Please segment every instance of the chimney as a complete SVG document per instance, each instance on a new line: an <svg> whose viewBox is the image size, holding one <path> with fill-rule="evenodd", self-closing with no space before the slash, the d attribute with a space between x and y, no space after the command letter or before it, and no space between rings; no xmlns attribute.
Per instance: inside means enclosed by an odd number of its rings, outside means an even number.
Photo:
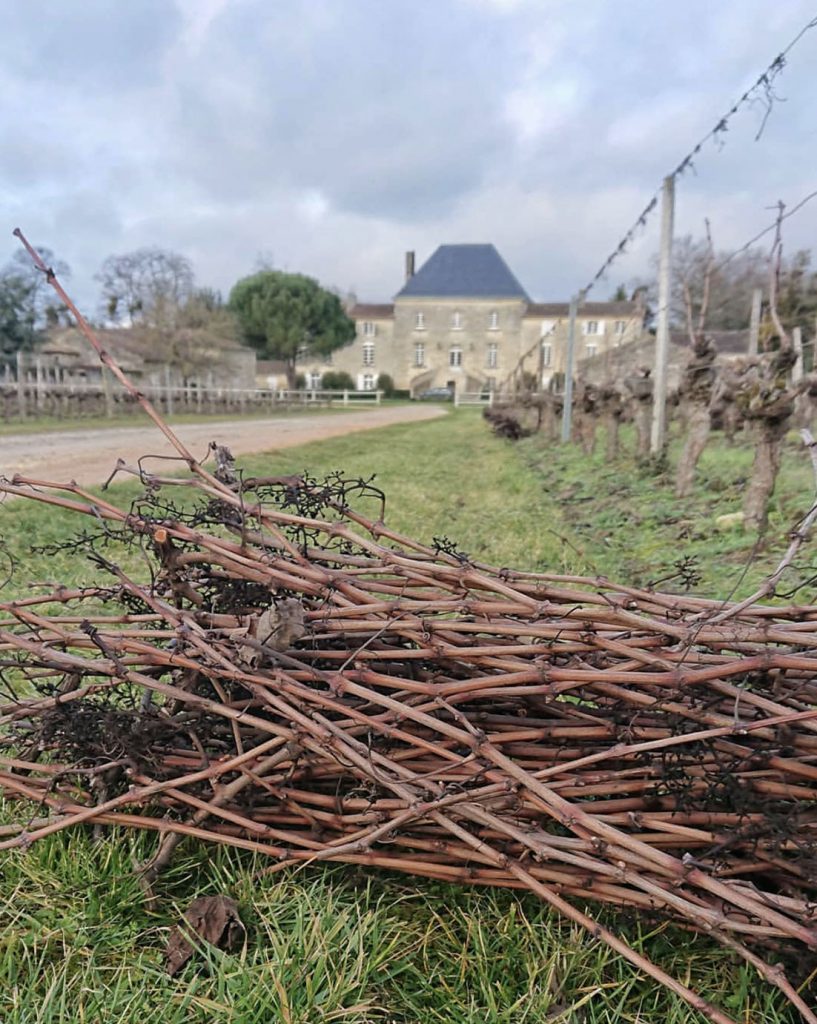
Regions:
<svg viewBox="0 0 817 1024"><path fill-rule="evenodd" d="M407 282L415 275L415 251L407 251L405 254L405 276Z"/></svg>

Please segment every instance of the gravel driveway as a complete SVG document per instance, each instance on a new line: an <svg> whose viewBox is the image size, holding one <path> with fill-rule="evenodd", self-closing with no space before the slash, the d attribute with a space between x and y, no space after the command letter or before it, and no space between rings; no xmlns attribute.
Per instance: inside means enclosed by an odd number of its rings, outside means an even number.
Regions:
<svg viewBox="0 0 817 1024"><path fill-rule="evenodd" d="M147 422L144 427L73 430L0 436L0 474L10 477L17 473L41 479L65 482L72 480L84 485L99 484L107 478L119 457L131 466L144 454L169 455L175 452L155 426ZM413 404L325 414L207 422L175 425L173 429L196 456L203 458L211 441L226 445L235 455L265 452L397 423L429 420L445 413L440 407Z"/></svg>

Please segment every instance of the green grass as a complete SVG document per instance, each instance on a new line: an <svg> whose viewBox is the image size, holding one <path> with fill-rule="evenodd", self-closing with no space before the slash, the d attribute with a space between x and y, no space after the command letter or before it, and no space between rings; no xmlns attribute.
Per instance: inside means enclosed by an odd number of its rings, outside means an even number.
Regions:
<svg viewBox="0 0 817 1024"><path fill-rule="evenodd" d="M591 937L559 920L532 896L455 887L347 868L310 867L294 873L256 878L266 863L236 851L185 844L158 885L158 907L149 910L132 875L132 862L146 858L153 839L114 832L96 843L89 832L77 830L38 842L25 853L0 854L0 1021L4 1024L141 1024L156 1017L179 1024L199 1021L381 1024L698 1024L702 1019L675 997L645 980ZM696 558L702 578L695 590L721 596L750 587L778 557L783 543L773 543L810 504L813 488L808 461L794 443L787 448L767 545L751 560L755 539L739 530L719 533L713 519L738 508L751 452L714 443L703 460L701 483L691 498L676 504L669 479L646 472L626 457L615 465L531 438L515 445L493 438L476 413L464 409L438 421L383 429L243 460L248 472L321 474L340 468L350 475L372 475L387 492L387 523L425 541L445 534L473 557L502 565L558 571L598 572L642 583L665 576L684 554ZM795 1018L754 974L700 936L603 915L642 951L742 1021L754 1024L790 1024ZM25 502L12 502L0 508L0 533L18 560L13 582L3 594L30 592L30 581L92 582L97 572L77 555L30 553L31 540L56 542L69 536L77 521ZM171 981L162 971L162 949L177 914L197 895L226 892L238 900L247 929L246 944L237 954L207 952ZM27 813L20 806L6 806L5 819Z"/></svg>

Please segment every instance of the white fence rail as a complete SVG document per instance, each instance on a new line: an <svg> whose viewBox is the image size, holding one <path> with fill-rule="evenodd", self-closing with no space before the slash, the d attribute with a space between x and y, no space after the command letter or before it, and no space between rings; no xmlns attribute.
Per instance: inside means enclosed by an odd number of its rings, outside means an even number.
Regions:
<svg viewBox="0 0 817 1024"><path fill-rule="evenodd" d="M272 412L277 409L340 406L381 405L383 394L381 390L272 389L221 387L211 383L204 386L193 384L169 385L139 382L136 387L152 402L167 413L217 413ZM96 380L49 380L42 374L26 374L16 380L8 372L0 376L0 416L2 420L25 419L31 416L51 416L68 419L86 416L112 416L127 409L133 402L131 396L107 374Z"/></svg>
<svg viewBox="0 0 817 1024"><path fill-rule="evenodd" d="M484 406L492 406L494 402L494 391L468 392L464 392L456 391L454 396L455 406L471 405Z"/></svg>

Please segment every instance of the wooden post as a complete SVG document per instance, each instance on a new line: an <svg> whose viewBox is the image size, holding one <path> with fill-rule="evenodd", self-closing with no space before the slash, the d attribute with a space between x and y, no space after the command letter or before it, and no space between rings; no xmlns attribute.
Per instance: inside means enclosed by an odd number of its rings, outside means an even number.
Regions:
<svg viewBox="0 0 817 1024"><path fill-rule="evenodd" d="M166 409L168 416L172 416L174 411L173 394L171 378L171 368L169 364L165 364L164 373L166 392Z"/></svg>
<svg viewBox="0 0 817 1024"><path fill-rule="evenodd" d="M41 358L38 354L35 359L36 385L36 405L39 413L43 413L45 398L45 386L44 369Z"/></svg>
<svg viewBox="0 0 817 1024"><path fill-rule="evenodd" d="M107 418L112 418L114 413L112 387L112 382L107 367L102 367L102 380L106 413Z"/></svg>
<svg viewBox="0 0 817 1024"><path fill-rule="evenodd" d="M663 452L666 441L666 409L671 289L671 271L674 211L674 178L671 174L664 179L662 202L662 214L659 271L659 288L653 395L653 410L650 451L654 456Z"/></svg>
<svg viewBox="0 0 817 1024"><path fill-rule="evenodd" d="M572 420L573 381L575 346L576 319L579 304L584 298L583 291L571 299L569 310L569 316L565 376L564 397L561 440L564 444L570 441Z"/></svg>
<svg viewBox="0 0 817 1024"><path fill-rule="evenodd" d="M23 351L18 350L16 354L17 376L17 386L19 415L22 420L26 419L27 411L26 407L25 378L25 363Z"/></svg>
<svg viewBox="0 0 817 1024"><path fill-rule="evenodd" d="M748 354L751 356L758 354L759 348L759 340L760 320L762 297L762 290L759 288L754 288L752 295L752 302L750 319L749 340Z"/></svg>

